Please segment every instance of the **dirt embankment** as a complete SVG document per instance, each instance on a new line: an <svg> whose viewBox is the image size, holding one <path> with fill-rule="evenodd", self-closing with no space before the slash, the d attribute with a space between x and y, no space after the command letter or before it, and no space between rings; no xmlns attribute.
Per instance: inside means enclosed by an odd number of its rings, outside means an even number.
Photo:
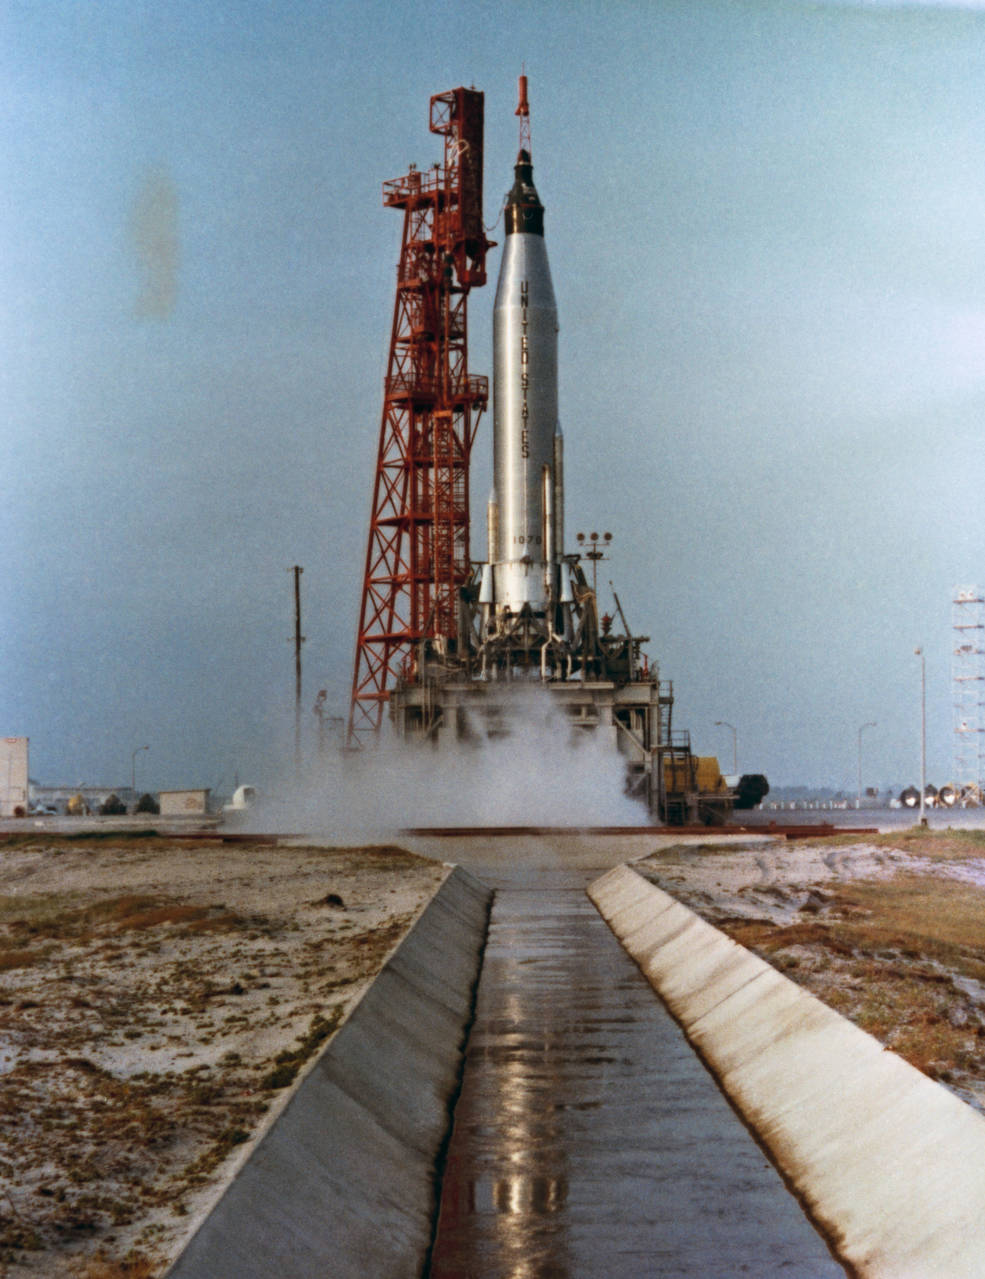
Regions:
<svg viewBox="0 0 985 1279"><path fill-rule="evenodd" d="M734 938L757 953L930 1076L946 1084L972 1106L985 1114L985 832L923 831L918 829L859 840L854 837L743 846L674 846L636 863L637 869Z"/></svg>
<svg viewBox="0 0 985 1279"><path fill-rule="evenodd" d="M441 883L447 868L392 848L337 850L143 839L56 840L12 839L0 845L0 1276L84 1276L88 1279L146 1279L158 1275L263 1124L300 1068L332 1032Z"/></svg>

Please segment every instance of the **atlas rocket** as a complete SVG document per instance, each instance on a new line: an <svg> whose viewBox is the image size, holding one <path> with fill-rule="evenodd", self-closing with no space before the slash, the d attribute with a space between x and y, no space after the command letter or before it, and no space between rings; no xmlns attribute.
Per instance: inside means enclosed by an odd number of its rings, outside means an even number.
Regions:
<svg viewBox="0 0 985 1279"><path fill-rule="evenodd" d="M494 302L492 404L494 484L488 505L488 554L484 563L463 565L469 546L467 471L473 419L466 410L486 407L490 380L465 374L465 300L470 284L484 281L486 237L481 216L481 95L464 89L432 98L431 129L446 136L445 169L427 181L415 170L405 185L386 184L384 199L406 210L395 316L406 316L406 329L394 327L384 424L400 446L380 455L376 487L386 498L373 509L379 541L370 542L363 613L377 629L360 620L360 642L367 646L366 676L353 690L378 712L385 699L397 738L460 750L514 734L543 713L561 752L590 733L625 757L625 793L639 796L660 821L712 820L731 792L700 793L686 736L671 733L672 693L641 650L648 637L632 633L614 589L615 617L598 613L597 572L611 535L577 534L578 551L565 550L565 490L558 406L558 316L544 232L545 211L534 182L526 76L519 77L520 136L512 186L505 197L504 242ZM423 600L436 601L424 631L416 613L406 609L409 630L398 629L408 583L420 580ZM442 408L425 417L437 368L449 389ZM436 275L425 307L417 303L422 262ZM462 131L464 94L470 95L469 130ZM467 264L476 250L475 269L456 278L463 256ZM408 396L403 368L412 366L417 380ZM457 200L441 172L456 175ZM417 531L407 554L403 527ZM440 331L431 316L448 317ZM422 454L417 439L435 444ZM378 674L395 676L390 688ZM445 608L438 626L437 600Z"/></svg>
<svg viewBox="0 0 985 1279"><path fill-rule="evenodd" d="M494 489L488 505L488 563L484 570L480 598L488 617L505 622L510 615L546 616L555 605L570 601L570 588L563 570L563 442L558 415L557 358L557 312L544 235L544 209L534 184L528 131L525 139L521 119L528 115L525 77L520 78L521 147L515 167L515 179L505 203L505 242L494 305L493 344L493 437Z"/></svg>

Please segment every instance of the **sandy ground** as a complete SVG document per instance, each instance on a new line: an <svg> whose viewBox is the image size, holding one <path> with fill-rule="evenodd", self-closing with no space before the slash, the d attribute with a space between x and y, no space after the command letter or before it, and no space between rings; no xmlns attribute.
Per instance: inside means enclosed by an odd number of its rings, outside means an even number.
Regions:
<svg viewBox="0 0 985 1279"><path fill-rule="evenodd" d="M439 886L448 868L394 849L332 849L118 837L78 840L40 835L0 844L0 1277L82 1275L89 1279L134 1279L158 1275L272 1116L299 1068L326 1040Z"/></svg>
<svg viewBox="0 0 985 1279"><path fill-rule="evenodd" d="M636 863L636 869L758 954L985 1114L985 831L923 831L915 828L864 838L844 836L812 841L780 841L723 847L697 842L666 847Z"/></svg>
<svg viewBox="0 0 985 1279"><path fill-rule="evenodd" d="M521 873L582 883L625 860L979 1108L985 1111L985 832L907 832L795 842L763 838L669 840L641 834L612 841L581 835L462 841L439 839L413 841L433 861L402 850L191 842L103 832L86 839L44 830L0 844L0 1279L152 1279L160 1273L282 1105L288 1085L351 1008L448 872L441 859L462 860L491 883Z"/></svg>

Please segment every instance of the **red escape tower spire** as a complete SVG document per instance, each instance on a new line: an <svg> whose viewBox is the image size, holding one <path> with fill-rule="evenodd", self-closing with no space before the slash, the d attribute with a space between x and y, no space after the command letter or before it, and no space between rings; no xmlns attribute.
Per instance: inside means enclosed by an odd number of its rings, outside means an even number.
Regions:
<svg viewBox="0 0 985 1279"><path fill-rule="evenodd" d="M514 114L519 118L519 150L526 151L528 155L532 154L530 123L530 111L528 97L528 79L526 74L521 74L518 79L518 104Z"/></svg>
<svg viewBox="0 0 985 1279"><path fill-rule="evenodd" d="M444 137L444 164L383 183L383 205L405 210L355 659L347 744L359 747L378 733L389 691L398 674L413 674L416 644L427 638L454 648L459 630L459 590L469 579L469 458L480 416L488 402L488 378L469 375L467 357L467 296L471 287L485 284L487 241L482 218L483 93L461 87L430 98L430 130Z"/></svg>

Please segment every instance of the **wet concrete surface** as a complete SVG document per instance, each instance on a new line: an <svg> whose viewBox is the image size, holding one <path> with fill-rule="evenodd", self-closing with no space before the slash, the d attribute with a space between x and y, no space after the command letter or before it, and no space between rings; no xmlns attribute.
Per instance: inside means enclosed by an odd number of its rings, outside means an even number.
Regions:
<svg viewBox="0 0 985 1279"><path fill-rule="evenodd" d="M546 867L531 849L524 869L498 864L472 868L497 890L463 1083L447 1159L430 1279L539 1279L754 1276L817 1279L845 1275L661 1004L583 892L593 873L586 864L561 868L551 853Z"/></svg>

